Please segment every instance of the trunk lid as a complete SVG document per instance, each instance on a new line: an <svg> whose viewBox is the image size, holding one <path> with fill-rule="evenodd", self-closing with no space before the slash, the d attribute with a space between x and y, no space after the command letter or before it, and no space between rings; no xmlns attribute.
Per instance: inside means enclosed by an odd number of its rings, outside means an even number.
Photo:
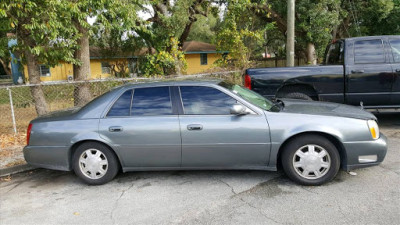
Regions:
<svg viewBox="0 0 400 225"><path fill-rule="evenodd" d="M67 119L74 114L79 111L80 107L75 107L73 108L62 110L51 112L44 115L40 116L33 120L31 121L34 122L53 121L64 119Z"/></svg>

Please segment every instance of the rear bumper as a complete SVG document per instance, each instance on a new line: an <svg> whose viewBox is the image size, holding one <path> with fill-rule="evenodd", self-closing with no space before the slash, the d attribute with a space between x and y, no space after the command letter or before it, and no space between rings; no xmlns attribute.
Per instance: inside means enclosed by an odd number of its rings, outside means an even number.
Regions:
<svg viewBox="0 0 400 225"><path fill-rule="evenodd" d="M31 165L33 166L50 169L66 171L70 171L71 169L69 158L69 153L68 155L69 148L65 146L25 146L23 150L25 160Z"/></svg>
<svg viewBox="0 0 400 225"><path fill-rule="evenodd" d="M387 138L381 133L379 139L370 141L354 142L347 142L343 143L346 153L346 162L344 166L343 164L343 168L347 171L353 170L353 169L366 167L373 166L380 164L384 159L386 155L387 149ZM360 158L365 156L376 156L376 161L370 162L360 162Z"/></svg>

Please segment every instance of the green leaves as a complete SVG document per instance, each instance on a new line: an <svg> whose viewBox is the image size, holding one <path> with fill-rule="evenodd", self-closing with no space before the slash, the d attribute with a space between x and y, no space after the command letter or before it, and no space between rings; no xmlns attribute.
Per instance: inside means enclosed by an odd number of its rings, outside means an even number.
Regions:
<svg viewBox="0 0 400 225"><path fill-rule="evenodd" d="M264 7L266 3L264 1L254 2L247 0L234 0L232 1L228 1L227 10L222 24L222 28L217 35L217 48L221 51L229 51L229 56L230 60L221 61L223 66L231 65L238 68L245 68L249 66L250 62L250 57L254 56L259 46L262 46L263 37L264 33L274 28L274 23L264 24L254 12L263 12L264 14L265 8Z"/></svg>
<svg viewBox="0 0 400 225"><path fill-rule="evenodd" d="M170 41L169 46L171 50L170 52L164 51L160 51L155 54L148 54L145 56L145 60L141 65L141 69L144 75L146 76L165 75L169 75L177 73L177 66L184 71L180 71L182 72L186 71L187 63L184 56L183 52L179 50L177 41L175 38L171 38Z"/></svg>

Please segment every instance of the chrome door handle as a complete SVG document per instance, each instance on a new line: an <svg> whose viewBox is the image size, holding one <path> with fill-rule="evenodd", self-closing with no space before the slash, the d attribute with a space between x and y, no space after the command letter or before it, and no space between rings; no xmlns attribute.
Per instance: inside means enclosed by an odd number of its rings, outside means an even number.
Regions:
<svg viewBox="0 0 400 225"><path fill-rule="evenodd" d="M351 73L356 74L364 73L364 70L352 70Z"/></svg>
<svg viewBox="0 0 400 225"><path fill-rule="evenodd" d="M191 125L187 125L187 129L190 131L201 130L203 129L203 126L199 124L189 124Z"/></svg>
<svg viewBox="0 0 400 225"><path fill-rule="evenodd" d="M120 126L111 126L110 128L109 126L109 131L112 132L119 132L123 131L123 128Z"/></svg>

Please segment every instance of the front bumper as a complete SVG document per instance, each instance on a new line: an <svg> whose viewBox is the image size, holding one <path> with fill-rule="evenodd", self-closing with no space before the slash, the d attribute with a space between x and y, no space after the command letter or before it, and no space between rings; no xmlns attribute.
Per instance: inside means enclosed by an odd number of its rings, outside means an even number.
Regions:
<svg viewBox="0 0 400 225"><path fill-rule="evenodd" d="M34 166L44 168L57 170L70 171L71 169L69 157L69 148L65 146L25 146L23 150L25 160L31 165Z"/></svg>
<svg viewBox="0 0 400 225"><path fill-rule="evenodd" d="M358 168L373 166L380 164L384 159L386 155L387 149L387 138L380 132L380 138L376 140L367 141L353 142L344 142L343 144L345 149L346 157L343 167L346 171L349 171ZM369 156L372 155L376 155L376 162L360 162L359 157L365 156Z"/></svg>

